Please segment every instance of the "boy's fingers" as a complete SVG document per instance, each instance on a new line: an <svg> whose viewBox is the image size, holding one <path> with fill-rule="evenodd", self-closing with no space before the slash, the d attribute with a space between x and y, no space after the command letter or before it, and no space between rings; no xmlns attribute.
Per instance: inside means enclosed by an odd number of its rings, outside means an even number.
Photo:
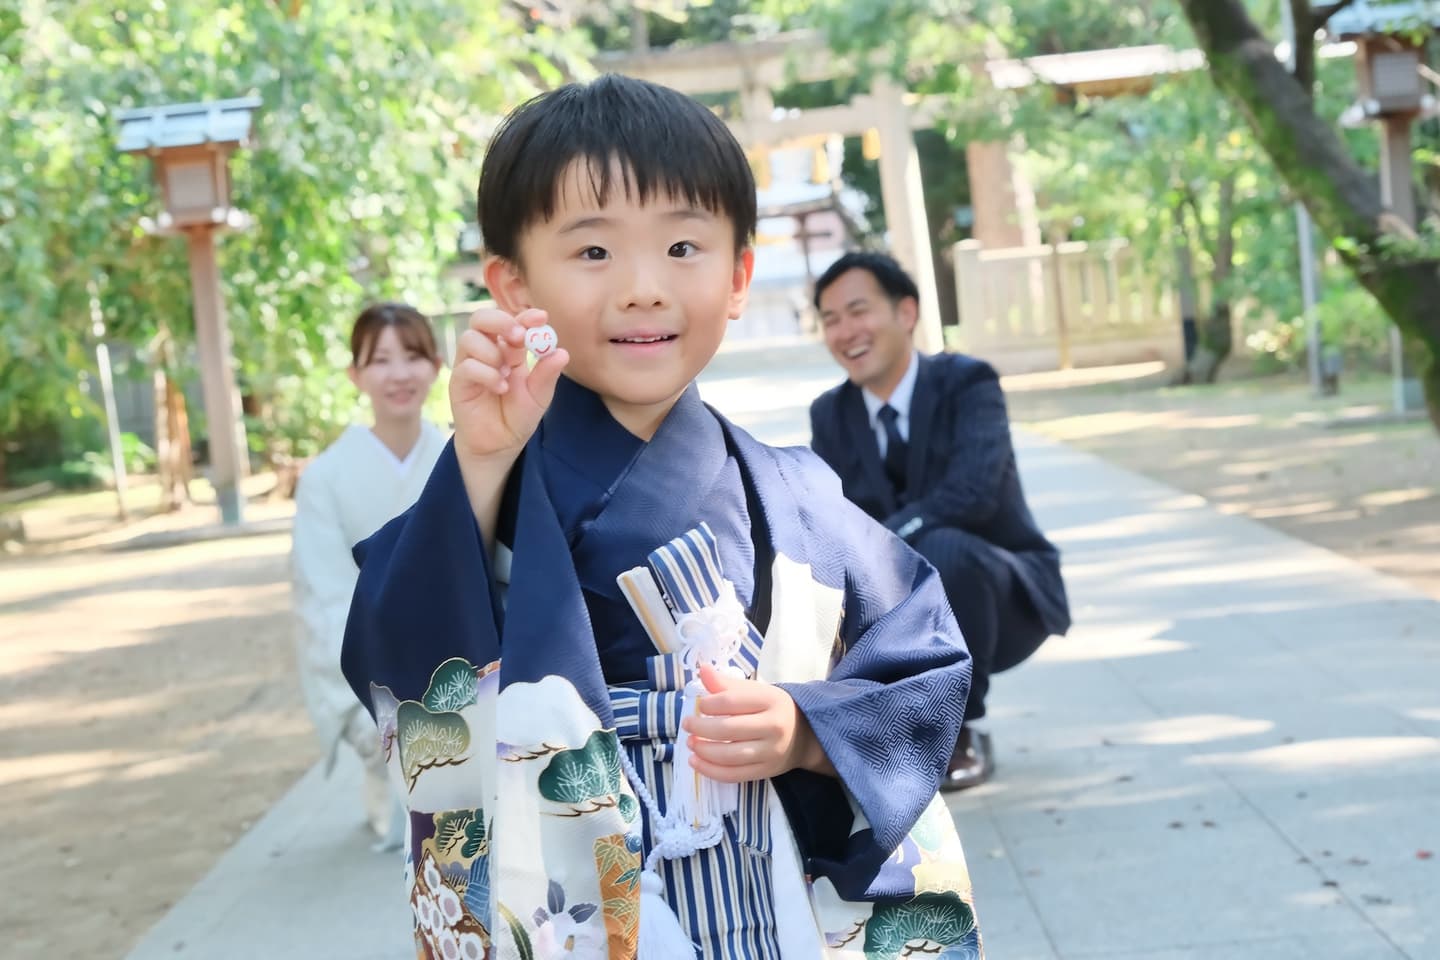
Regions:
<svg viewBox="0 0 1440 960"><path fill-rule="evenodd" d="M708 763L716 766L734 768L754 765L764 762L767 758L767 752L759 745L752 742L732 743L691 740L691 750L693 755Z"/></svg>
<svg viewBox="0 0 1440 960"><path fill-rule="evenodd" d="M495 394L502 394L508 391L508 381L503 371L474 358L464 358L457 364L452 372L451 379L452 390L460 390L463 396L472 396L476 387Z"/></svg>
<svg viewBox="0 0 1440 960"><path fill-rule="evenodd" d="M774 723L764 718L762 714L745 714L734 716L709 716L697 714L686 719L683 725L684 731L704 739L714 741L746 741L770 739L779 733Z"/></svg>
<svg viewBox="0 0 1440 960"><path fill-rule="evenodd" d="M553 353L541 359L529 370L526 381L529 393L536 404L543 410L548 408L553 399L559 377L569 361L569 353L560 347Z"/></svg>
<svg viewBox="0 0 1440 960"><path fill-rule="evenodd" d="M712 693L697 698L697 713L710 716L737 716L763 713L774 706L774 701L762 684L748 683L738 684L722 693Z"/></svg>
<svg viewBox="0 0 1440 960"><path fill-rule="evenodd" d="M699 668L699 677L709 694L718 694L724 692L729 685L726 679L711 664L701 664Z"/></svg>
<svg viewBox="0 0 1440 960"><path fill-rule="evenodd" d="M523 343L523 328L514 316L498 309L484 309L473 312L469 321L469 328L495 340L504 339L515 345Z"/></svg>
<svg viewBox="0 0 1440 960"><path fill-rule="evenodd" d="M517 324L526 329L540 326L548 323L548 314L546 310L531 307L526 309L515 315L514 319Z"/></svg>
<svg viewBox="0 0 1440 960"><path fill-rule="evenodd" d="M472 329L461 332L456 343L456 368L465 358L472 358L491 367L499 367L504 365L504 357L500 346L494 339L480 331Z"/></svg>
<svg viewBox="0 0 1440 960"><path fill-rule="evenodd" d="M706 777L721 783L742 783L765 779L772 775L769 766L754 764L738 767L726 767L708 762L693 753L690 761L692 768Z"/></svg>

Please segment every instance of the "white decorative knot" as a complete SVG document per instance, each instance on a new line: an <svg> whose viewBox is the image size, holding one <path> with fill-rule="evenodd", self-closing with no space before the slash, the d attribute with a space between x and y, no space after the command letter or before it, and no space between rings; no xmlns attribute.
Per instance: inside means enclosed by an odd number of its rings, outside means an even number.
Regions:
<svg viewBox="0 0 1440 960"><path fill-rule="evenodd" d="M706 663L716 667L728 666L739 651L748 634L749 627L743 607L737 599L733 585L727 581L721 584L721 594L714 603L677 617L677 633L683 645L681 655L687 666L693 670Z"/></svg>
<svg viewBox="0 0 1440 960"><path fill-rule="evenodd" d="M652 822L652 834L653 846L647 866L653 868L658 860L675 860L690 856L701 850L710 848L718 844L724 837L724 822L718 819L700 827L668 817Z"/></svg>

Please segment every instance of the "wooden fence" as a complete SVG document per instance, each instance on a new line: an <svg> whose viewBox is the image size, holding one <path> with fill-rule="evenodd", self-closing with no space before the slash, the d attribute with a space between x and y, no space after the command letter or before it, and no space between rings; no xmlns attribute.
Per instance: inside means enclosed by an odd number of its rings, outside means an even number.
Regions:
<svg viewBox="0 0 1440 960"><path fill-rule="evenodd" d="M1174 293L1145 272L1125 240L1093 244L1079 242L988 250L969 239L953 247L960 321L957 346L960 350L987 359L1005 374L1156 360L1179 363L1183 353L1181 327Z"/></svg>

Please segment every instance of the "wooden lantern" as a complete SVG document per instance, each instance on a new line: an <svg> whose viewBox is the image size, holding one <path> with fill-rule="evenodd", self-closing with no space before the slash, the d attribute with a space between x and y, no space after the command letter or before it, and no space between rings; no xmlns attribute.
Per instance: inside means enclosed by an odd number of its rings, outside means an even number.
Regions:
<svg viewBox="0 0 1440 960"><path fill-rule="evenodd" d="M233 220L228 162L231 152L249 141L253 114L260 104L258 97L135 109L116 113L121 125L118 148L123 152L148 154L151 158L166 208L157 219L158 227L168 230L200 226L223 225Z"/></svg>

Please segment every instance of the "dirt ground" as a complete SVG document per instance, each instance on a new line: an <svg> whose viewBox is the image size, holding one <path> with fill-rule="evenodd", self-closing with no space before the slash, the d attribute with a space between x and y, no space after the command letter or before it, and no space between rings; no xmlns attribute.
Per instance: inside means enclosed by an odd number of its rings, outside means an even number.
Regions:
<svg viewBox="0 0 1440 960"><path fill-rule="evenodd" d="M6 854L0 861L0 929L6 958L123 957L133 944L300 775L319 755L293 674L288 615L287 534L120 553L86 553L0 562L0 834Z"/></svg>
<svg viewBox="0 0 1440 960"><path fill-rule="evenodd" d="M0 863L0 930L7 957L120 957L302 773L319 755L294 677L289 617L288 535L274 534L157 549L102 552L97 548L133 534L209 523L208 511L150 518L122 529L110 519L114 496L93 495L28 505L27 529L38 542L20 556L0 557L0 838L8 855ZM1246 381L1204 390L1162 388L1153 366L1007 378L1013 420L1133 469L1401 577L1440 600L1440 441L1426 423L1359 425L1385 407L1387 383L1348 383L1342 397L1316 401L1294 381ZM253 517L281 518L287 505L256 506Z"/></svg>
<svg viewBox="0 0 1440 960"><path fill-rule="evenodd" d="M1233 381L1210 387L1165 387L1167 376L1153 364L1008 378L1005 383L1012 420L1169 485L1202 496L1224 512L1243 515L1397 577L1440 600L1440 439L1426 418L1397 422L1390 417L1390 381L1382 378L1346 381L1338 397L1314 398L1305 384L1293 377Z"/></svg>

